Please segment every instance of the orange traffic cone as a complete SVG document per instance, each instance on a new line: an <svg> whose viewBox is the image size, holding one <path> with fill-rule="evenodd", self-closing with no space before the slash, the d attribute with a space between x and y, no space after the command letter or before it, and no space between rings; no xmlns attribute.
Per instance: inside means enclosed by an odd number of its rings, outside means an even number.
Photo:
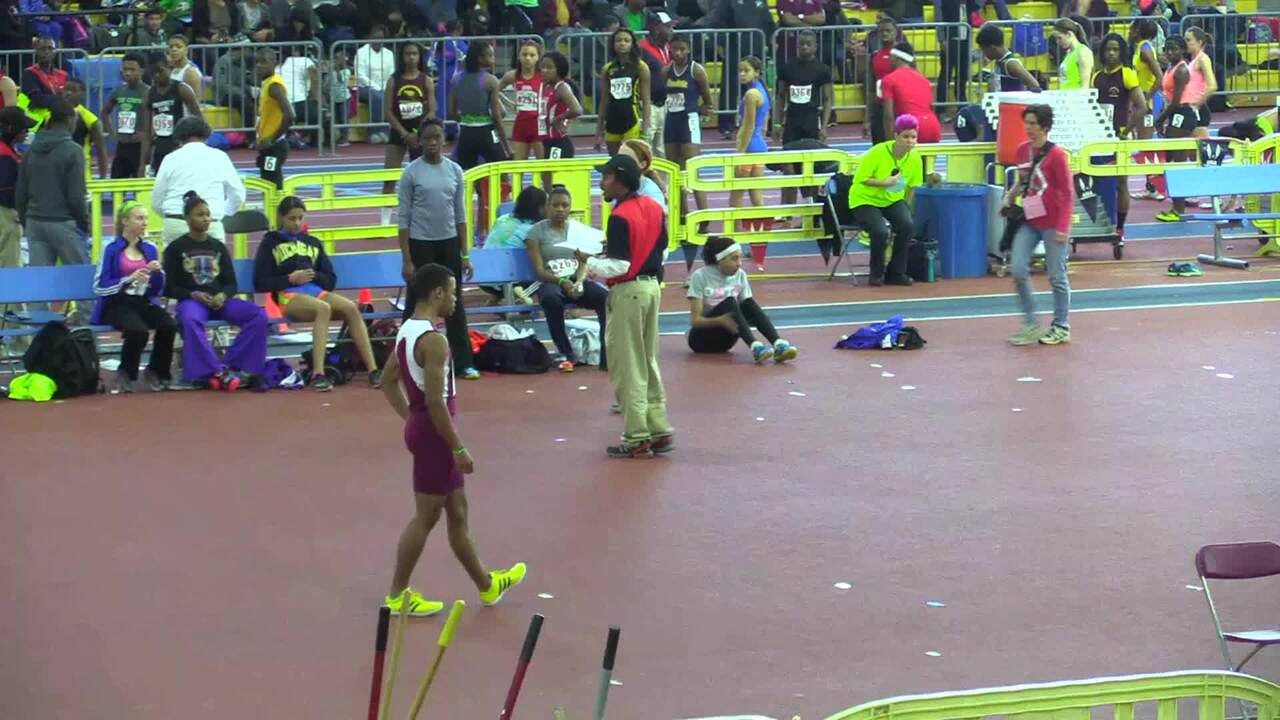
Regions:
<svg viewBox="0 0 1280 720"><path fill-rule="evenodd" d="M284 317L281 309L275 300L273 293L268 293L266 299L264 308L269 319L273 321L272 325L278 333L289 332L289 326L284 323L275 324L274 321L282 319Z"/></svg>
<svg viewBox="0 0 1280 720"><path fill-rule="evenodd" d="M365 288L359 292L358 299L358 304L361 308L373 305L373 299L371 289Z"/></svg>

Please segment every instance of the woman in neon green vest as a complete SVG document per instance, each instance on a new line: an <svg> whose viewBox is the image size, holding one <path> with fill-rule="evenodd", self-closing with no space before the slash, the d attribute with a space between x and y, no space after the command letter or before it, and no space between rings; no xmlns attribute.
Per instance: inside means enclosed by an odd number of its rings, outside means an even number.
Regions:
<svg viewBox="0 0 1280 720"><path fill-rule="evenodd" d="M1060 66L1059 89L1084 89L1093 72L1094 58L1092 51L1088 45L1086 33L1079 23L1069 18L1060 18L1052 25L1052 32L1064 54L1063 60Z"/></svg>

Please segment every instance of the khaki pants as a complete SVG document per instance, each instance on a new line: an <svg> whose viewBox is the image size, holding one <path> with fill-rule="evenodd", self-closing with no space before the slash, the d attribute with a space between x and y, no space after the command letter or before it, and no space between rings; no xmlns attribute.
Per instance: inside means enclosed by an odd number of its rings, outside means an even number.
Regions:
<svg viewBox="0 0 1280 720"><path fill-rule="evenodd" d="M21 231L16 210L8 207L0 207L0 268L15 268L20 266L21 256ZM19 354L29 345L29 338L25 337L10 338L7 342L14 354ZM0 305L0 317L9 312L22 313L25 309L25 305ZM0 330L19 326L5 323L3 319L0 319ZM0 351L0 355L6 354Z"/></svg>
<svg viewBox="0 0 1280 720"><path fill-rule="evenodd" d="M671 435L673 431L666 416L666 398L658 362L660 286L656 279L648 278L621 283L612 287L609 294L605 338L609 377L625 419L624 442L631 444Z"/></svg>
<svg viewBox="0 0 1280 720"><path fill-rule="evenodd" d="M649 122L649 134L643 139L650 144L654 158L665 158L664 130L666 115L665 104L652 104L650 109Z"/></svg>
<svg viewBox="0 0 1280 720"><path fill-rule="evenodd" d="M188 233L189 229L186 220L166 217L163 222L162 231L162 243L167 245L182 236ZM211 223L208 232L210 236L219 240L225 242L225 232L221 220L216 220Z"/></svg>
<svg viewBox="0 0 1280 720"><path fill-rule="evenodd" d="M21 231L16 210L8 207L0 207L0 268L15 268L20 266L21 252Z"/></svg>

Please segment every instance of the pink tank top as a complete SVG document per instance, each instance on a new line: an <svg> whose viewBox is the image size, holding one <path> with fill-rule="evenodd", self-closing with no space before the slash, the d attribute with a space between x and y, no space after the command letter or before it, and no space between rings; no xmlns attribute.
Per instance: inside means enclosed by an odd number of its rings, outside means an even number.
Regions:
<svg viewBox="0 0 1280 720"><path fill-rule="evenodd" d="M1182 99L1184 103L1195 106L1200 105L1204 99L1207 85L1205 76L1199 66L1199 60L1205 56L1202 50L1188 63L1189 81L1183 92Z"/></svg>
<svg viewBox="0 0 1280 720"><path fill-rule="evenodd" d="M146 267L147 263L146 257L134 260L127 257L126 253L121 252L119 259L119 268L122 277L128 276L137 271Z"/></svg>

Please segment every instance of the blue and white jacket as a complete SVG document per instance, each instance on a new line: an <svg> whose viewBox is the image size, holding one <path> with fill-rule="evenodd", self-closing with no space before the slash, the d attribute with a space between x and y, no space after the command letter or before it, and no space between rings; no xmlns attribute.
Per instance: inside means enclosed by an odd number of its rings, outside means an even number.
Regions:
<svg viewBox="0 0 1280 720"><path fill-rule="evenodd" d="M148 286L144 288L134 288L127 276L123 276L120 271L120 257L127 245L127 241L122 237L118 237L104 248L94 279L94 292L98 299L90 320L94 324L99 324L106 304L111 297L122 294L141 295L148 298L156 305L162 305L161 298L165 282L165 275L163 271L152 271ZM157 247L151 243L143 240L138 243L147 263L160 259Z"/></svg>

